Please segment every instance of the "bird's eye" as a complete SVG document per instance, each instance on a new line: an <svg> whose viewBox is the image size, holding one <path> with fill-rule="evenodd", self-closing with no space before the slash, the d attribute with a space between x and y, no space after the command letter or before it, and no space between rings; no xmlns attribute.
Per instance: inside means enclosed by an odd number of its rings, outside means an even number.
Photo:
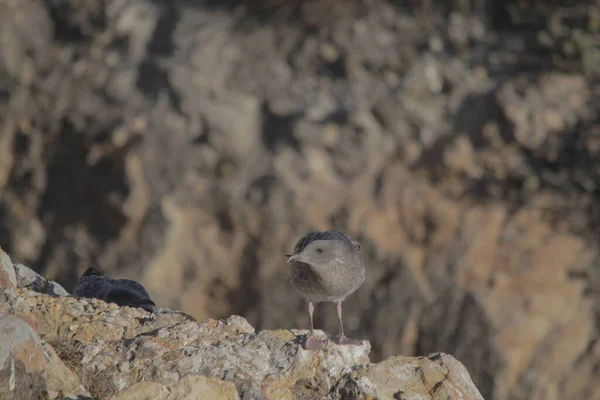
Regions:
<svg viewBox="0 0 600 400"><path fill-rule="evenodd" d="M317 248L316 251L317 253L321 253L324 251L320 248Z"/></svg>

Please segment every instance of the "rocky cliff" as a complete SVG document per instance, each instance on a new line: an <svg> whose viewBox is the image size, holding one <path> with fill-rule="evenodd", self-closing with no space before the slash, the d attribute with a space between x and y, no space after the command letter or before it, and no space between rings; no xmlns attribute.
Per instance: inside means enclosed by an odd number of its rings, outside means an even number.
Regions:
<svg viewBox="0 0 600 400"><path fill-rule="evenodd" d="M14 258L71 290L77 276L92 263L113 276L140 280L158 305L180 309L202 320L240 314L259 330L308 327L304 301L290 289L284 256L299 237L313 229L339 228L361 242L367 273L365 285L344 304L348 335L371 339L371 359L445 351L463 361L486 399L599 398L600 212L600 49L598 1L510 1L277 0L252 2L241 0L7 0L0 2L0 243ZM337 330L334 310L325 304L316 310L316 326L330 332Z"/></svg>
<svg viewBox="0 0 600 400"><path fill-rule="evenodd" d="M152 314L138 308L121 307L95 299L74 298L65 293L54 293L59 286L53 281L32 291L34 281L23 279L37 274L20 264L16 272L9 257L0 249L0 393L2 399L27 400L65 398L90 399L260 399L440 399L483 400L464 366L451 356L439 353L423 357L392 357L375 364L369 362L370 342L364 341L362 346L340 346L329 344L327 351L307 351L300 345L307 332L294 330L256 331L243 317L233 316L219 320L210 319L199 323L187 315L161 308Z"/></svg>

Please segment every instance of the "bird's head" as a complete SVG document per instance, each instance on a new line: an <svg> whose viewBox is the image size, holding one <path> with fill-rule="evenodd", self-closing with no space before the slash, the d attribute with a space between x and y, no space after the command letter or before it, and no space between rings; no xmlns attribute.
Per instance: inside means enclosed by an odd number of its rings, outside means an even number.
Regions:
<svg viewBox="0 0 600 400"><path fill-rule="evenodd" d="M91 266L82 274L81 278L91 276L104 276L105 274L100 270L99 269L92 266Z"/></svg>
<svg viewBox="0 0 600 400"><path fill-rule="evenodd" d="M328 265L334 263L342 263L352 255L353 249L346 243L340 240L314 240L306 245L302 250L288 256L287 264L291 264L296 262L305 263L315 267Z"/></svg>

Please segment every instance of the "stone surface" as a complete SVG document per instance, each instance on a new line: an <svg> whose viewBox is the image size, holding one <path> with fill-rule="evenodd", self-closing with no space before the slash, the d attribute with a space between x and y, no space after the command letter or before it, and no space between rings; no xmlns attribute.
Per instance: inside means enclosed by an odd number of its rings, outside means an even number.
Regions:
<svg viewBox="0 0 600 400"><path fill-rule="evenodd" d="M77 375L64 365L62 361L57 357L52 347L42 341L31 327L24 320L10 316L0 316L0 393L3 399L19 399L62 398L62 396L75 397L80 396L89 398L89 394L82 385Z"/></svg>
<svg viewBox="0 0 600 400"><path fill-rule="evenodd" d="M343 399L350 398L405 399L410 400L425 399L430 398L436 400L458 399L473 400L483 400L479 392L472 382L468 373L464 367L451 356L444 354L435 354L428 357L413 358L403 357L391 357L377 364L370 364L357 367L349 374L340 380L334 389L333 395Z"/></svg>
<svg viewBox="0 0 600 400"><path fill-rule="evenodd" d="M233 383L203 376L191 375L187 375L175 383L171 384L164 384L156 382L140 382L133 385L116 395L111 397L112 400L126 400L130 399L143 400L173 400L212 399L237 400L240 398L235 386Z"/></svg>
<svg viewBox="0 0 600 400"><path fill-rule="evenodd" d="M258 330L308 328L305 301L291 290L284 256L306 232L336 227L362 242L367 282L344 302L347 335L371 340L373 362L397 355L421 355L443 351L463 361L486 399L590 398L600 392L598 313L600 306L600 95L597 90L600 73L597 1L547 2L526 0L405 2L384 0L228 1L85 0L35 1L3 0L0 7L0 245L17 261L71 290L84 269L93 263L113 277L140 280L158 306L180 309L201 320L242 314ZM317 327L331 333L337 331L334 306L323 304L315 313Z"/></svg>
<svg viewBox="0 0 600 400"><path fill-rule="evenodd" d="M6 252L0 248L0 288L15 288L17 285L17 278L14 267L10 258Z"/></svg>
<svg viewBox="0 0 600 400"><path fill-rule="evenodd" d="M61 285L53 281L48 280L22 264L16 264L14 267L16 274L17 286L20 288L28 288L36 291L54 296L68 296L69 294Z"/></svg>
<svg viewBox="0 0 600 400"><path fill-rule="evenodd" d="M371 344L365 340L361 346L339 346L330 342L326 351L306 351L301 344L309 332L294 330L256 331L244 318L237 316L201 322L190 321L185 315L164 311L153 315L137 308L121 307L95 299L52 296L24 289L10 289L0 290L0 315L9 315L0 319L1 344L0 373L9 386L0 388L6 393L23 393L18 385L28 385L32 398L46 391L49 398L73 394L104 399L187 399L202 398L237 399L327 399L368 398L393 399L400 392L407 399L440 399L460 395L464 399L482 400L466 369L450 355L439 354L426 358L394 357L377 364L369 363ZM316 330L316 335L324 338L325 332ZM16 369L12 366L23 360L24 364Z"/></svg>

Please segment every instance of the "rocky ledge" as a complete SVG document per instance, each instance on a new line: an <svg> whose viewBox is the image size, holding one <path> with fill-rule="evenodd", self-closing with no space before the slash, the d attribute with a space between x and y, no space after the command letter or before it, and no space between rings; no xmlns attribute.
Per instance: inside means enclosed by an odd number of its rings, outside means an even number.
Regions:
<svg viewBox="0 0 600 400"><path fill-rule="evenodd" d="M132 399L442 399L483 399L464 366L450 355L438 353L423 357L391 357L377 364L369 362L370 345L366 340L362 346L338 346L330 343L327 351L312 352L304 350L301 345L308 331L294 330L256 331L243 317L233 316L220 320L195 321L186 314L160 308L153 314L137 308L121 307L98 300L71 297L60 285L44 279L23 265L14 266L6 253L0 251L0 391L3 399L69 398Z"/></svg>

